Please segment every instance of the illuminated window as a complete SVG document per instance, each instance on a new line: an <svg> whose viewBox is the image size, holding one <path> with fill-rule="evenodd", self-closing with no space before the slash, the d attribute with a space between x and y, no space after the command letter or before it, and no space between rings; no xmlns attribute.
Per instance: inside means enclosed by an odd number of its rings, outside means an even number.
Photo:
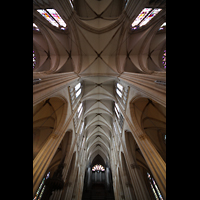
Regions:
<svg viewBox="0 0 200 200"><path fill-rule="evenodd" d="M151 12L152 8L144 8L139 14L132 24L132 28L133 27L139 24L149 12L150 10Z"/></svg>
<svg viewBox="0 0 200 200"><path fill-rule="evenodd" d="M133 22L131 26L132 26L132 29L136 29L145 25L154 17L163 9L157 8L156 8L152 10L152 8L144 8L139 14Z"/></svg>
<svg viewBox="0 0 200 200"><path fill-rule="evenodd" d="M117 82L115 87L116 91L117 96L116 94L116 96L118 100L118 101L122 107L124 111L126 107L128 93L129 89L129 88L127 85L126 87L118 83Z"/></svg>
<svg viewBox="0 0 200 200"><path fill-rule="evenodd" d="M123 86L121 84L117 83L117 88L122 91L123 90Z"/></svg>
<svg viewBox="0 0 200 200"><path fill-rule="evenodd" d="M44 177L39 187L33 200L40 200L41 199L44 192L46 186L44 184L45 180L49 178L50 174L50 172L48 172L45 179Z"/></svg>
<svg viewBox="0 0 200 200"><path fill-rule="evenodd" d="M163 198L160 192L160 190L159 190L157 185L155 181L147 171L147 177L148 179L152 190L156 200L163 200Z"/></svg>
<svg viewBox="0 0 200 200"><path fill-rule="evenodd" d="M75 93L76 99L81 93L81 83L78 83L75 87Z"/></svg>
<svg viewBox="0 0 200 200"><path fill-rule="evenodd" d="M81 93L81 89L79 89L76 93L76 99Z"/></svg>
<svg viewBox="0 0 200 200"><path fill-rule="evenodd" d="M163 30L166 26L166 22L165 22L160 26L159 30Z"/></svg>
<svg viewBox="0 0 200 200"><path fill-rule="evenodd" d="M78 118L79 118L81 114L83 109L82 104L82 102L79 106L77 112L78 110Z"/></svg>
<svg viewBox="0 0 200 200"><path fill-rule="evenodd" d="M74 7L73 4L73 0L69 0L70 4L72 8Z"/></svg>
<svg viewBox="0 0 200 200"><path fill-rule="evenodd" d="M154 17L163 9L153 9L155 10L151 11L150 15L149 13L148 16L138 25L141 27L145 25Z"/></svg>
<svg viewBox="0 0 200 200"><path fill-rule="evenodd" d="M121 98L122 96L122 94L117 88L116 91L119 97Z"/></svg>
<svg viewBox="0 0 200 200"><path fill-rule="evenodd" d="M165 49L162 57L162 63L165 70L166 68L166 51Z"/></svg>
<svg viewBox="0 0 200 200"><path fill-rule="evenodd" d="M63 19L61 17L57 12L55 9L38 9L37 12L38 12L50 23L54 26L63 30L65 30L66 26L67 26Z"/></svg>
<svg viewBox="0 0 200 200"><path fill-rule="evenodd" d="M80 88L81 84L82 83L78 83L75 87L75 91L76 91Z"/></svg>
<svg viewBox="0 0 200 200"><path fill-rule="evenodd" d="M47 9L47 10L59 24L61 27L66 27L66 24L57 12L56 10L52 9Z"/></svg>
<svg viewBox="0 0 200 200"><path fill-rule="evenodd" d="M117 117L119 120L119 108L117 104L115 102L115 106L114 109Z"/></svg>
<svg viewBox="0 0 200 200"><path fill-rule="evenodd" d="M74 109L76 105L76 103L78 99L78 98L82 91L81 87L81 83L78 83L75 87L71 87L69 91L70 92L71 100L71 105L74 105L72 109Z"/></svg>
<svg viewBox="0 0 200 200"><path fill-rule="evenodd" d="M36 63L36 59L34 51L33 52L33 68L35 68Z"/></svg>
<svg viewBox="0 0 200 200"><path fill-rule="evenodd" d="M98 164L94 166L93 165L92 171L105 171L105 169L102 165Z"/></svg>
<svg viewBox="0 0 200 200"><path fill-rule="evenodd" d="M33 25L33 30L40 31L38 27L34 22Z"/></svg>

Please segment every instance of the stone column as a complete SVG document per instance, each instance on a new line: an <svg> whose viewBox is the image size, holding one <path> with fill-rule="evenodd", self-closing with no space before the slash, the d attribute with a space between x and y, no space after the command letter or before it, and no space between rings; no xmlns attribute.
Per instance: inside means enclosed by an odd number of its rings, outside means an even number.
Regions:
<svg viewBox="0 0 200 200"><path fill-rule="evenodd" d="M151 198L150 197L144 181L139 170L139 167L137 166L135 161L128 156L127 148L126 147L123 140L122 140L120 136L119 139L123 149L124 155L126 161L126 165L128 169L128 172L130 175L131 182L133 186L136 198L142 200L142 199L146 200ZM128 183L128 180L126 180L125 183Z"/></svg>
<svg viewBox="0 0 200 200"><path fill-rule="evenodd" d="M44 145L33 161L33 195L35 195L35 191L36 192L39 185L50 163L61 141L59 135L52 133L45 144Z"/></svg>
<svg viewBox="0 0 200 200"><path fill-rule="evenodd" d="M124 117L130 128L134 138L139 147L144 158L147 163L148 166L161 192L164 199L166 199L166 164L158 152L155 148L150 139L146 134L146 133L142 131L142 130L137 122L135 115L132 115L133 119L131 120L134 121L134 125L129 119L123 110L120 108L123 113ZM133 110L132 106L130 106L131 108L130 112L132 112L133 114L132 108Z"/></svg>
<svg viewBox="0 0 200 200"><path fill-rule="evenodd" d="M78 168L76 167L73 171L69 179L68 185L65 191L62 192L66 194L62 197L62 200L68 199L72 199L72 196L75 183L76 176Z"/></svg>
<svg viewBox="0 0 200 200"><path fill-rule="evenodd" d="M41 149L33 161L33 196L34 196L38 188L41 181L44 176L47 169L48 169L49 165L55 154L66 132L67 128L73 117L73 113L68 119L65 125L61 127L58 127L48 138L46 142Z"/></svg>
<svg viewBox="0 0 200 200"><path fill-rule="evenodd" d="M88 167L87 172L87 188L91 187L90 186L91 180L91 167Z"/></svg>
<svg viewBox="0 0 200 200"><path fill-rule="evenodd" d="M110 187L110 182L109 178L110 174L110 170L109 167L106 167L105 173L106 183L107 189L111 188Z"/></svg>

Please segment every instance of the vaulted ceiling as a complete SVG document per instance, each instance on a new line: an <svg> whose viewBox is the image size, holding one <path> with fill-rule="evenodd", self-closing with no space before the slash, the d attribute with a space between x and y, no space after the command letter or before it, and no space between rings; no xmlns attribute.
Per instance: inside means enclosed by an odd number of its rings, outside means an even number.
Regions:
<svg viewBox="0 0 200 200"><path fill-rule="evenodd" d="M37 63L34 71L47 71L51 73L60 73L73 71L79 75L83 84L83 89L84 93L82 99L84 107L84 114L86 137L88 160L92 161L98 154L103 158L104 162L109 161L113 112L113 106L115 101L114 90L114 85L119 75L125 71L137 73L166 73L162 67L160 58L165 47L166 37L163 31L158 32L159 27L165 20L165 9L141 30L131 31L130 26L132 22L143 8L149 5L149 1L137 1L131 8L127 6L127 11L129 8L129 15L124 11L125 1L121 0L74 0L74 11L71 15L66 7L71 5L65 0L61 1L64 6L60 6L60 4L50 0L33 0L34 4L33 19L41 31L33 33L33 47L36 52ZM59 30L52 26L36 12L36 9L43 8L51 8L55 8L66 22L68 26L66 31Z"/></svg>

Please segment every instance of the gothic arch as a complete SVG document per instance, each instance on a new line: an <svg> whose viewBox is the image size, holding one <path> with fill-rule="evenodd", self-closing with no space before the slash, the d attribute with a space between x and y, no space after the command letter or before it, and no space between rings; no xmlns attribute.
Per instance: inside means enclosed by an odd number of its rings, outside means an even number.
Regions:
<svg viewBox="0 0 200 200"><path fill-rule="evenodd" d="M132 122L139 125L141 129L149 138L165 162L166 160L166 147L165 143L166 137L166 108L154 101L150 99L146 98L138 98L132 103L131 110L130 110L132 118Z"/></svg>
<svg viewBox="0 0 200 200"><path fill-rule="evenodd" d="M34 159L46 141L48 137L52 134L61 129L65 120L65 115L67 111L67 104L60 98L56 97L52 97L42 101L33 107L33 159Z"/></svg>

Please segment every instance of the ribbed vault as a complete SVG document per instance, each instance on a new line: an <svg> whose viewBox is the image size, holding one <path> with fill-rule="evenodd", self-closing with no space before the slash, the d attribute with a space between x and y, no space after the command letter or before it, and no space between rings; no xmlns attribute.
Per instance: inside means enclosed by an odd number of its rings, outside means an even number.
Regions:
<svg viewBox="0 0 200 200"><path fill-rule="evenodd" d="M73 71L77 73L83 86L83 94L81 101L84 106L84 116L87 152L87 159L92 163L98 156L102 159L101 163L109 163L110 159L113 112L113 107L116 100L114 94L116 81L118 76L125 71L129 72L150 74L155 72L166 73L161 64L161 56L166 44L165 32L158 32L159 27L165 20L165 9L146 26L142 30L131 31L130 26L133 20L143 8L149 6L148 1L134 1L138 5L134 7L132 2L131 15L129 9L124 10L124 0L103 0L99 1L95 0L74 0L74 11L69 12L70 5L68 1L58 1L62 4L58 6L53 1L41 0L34 0L33 20L37 25L41 32L33 32L33 48L36 53L36 58L37 62L34 71L37 72L60 73ZM52 8L56 9L60 14L67 24L67 29L63 31L51 26L36 10L40 8ZM138 119L147 133L149 134L154 131L151 122L155 123L157 128L163 127L164 118L160 121L149 114L147 107ZM149 104L147 99L142 106L148 105L148 109L154 109L153 104ZM52 124L55 124L56 118L52 118ZM140 108L138 101L135 105ZM159 112L159 107L155 112ZM137 12L134 11L137 6Z"/></svg>
<svg viewBox="0 0 200 200"><path fill-rule="evenodd" d="M114 83L115 79L108 77L101 77L91 77L91 79L86 78L82 77L83 81L84 94L82 100L85 106L84 118L85 122L86 139L87 149L88 160L92 161L95 157L99 155L103 159L105 163L109 161L110 157L111 136L112 128L113 105L115 97L114 96Z"/></svg>

